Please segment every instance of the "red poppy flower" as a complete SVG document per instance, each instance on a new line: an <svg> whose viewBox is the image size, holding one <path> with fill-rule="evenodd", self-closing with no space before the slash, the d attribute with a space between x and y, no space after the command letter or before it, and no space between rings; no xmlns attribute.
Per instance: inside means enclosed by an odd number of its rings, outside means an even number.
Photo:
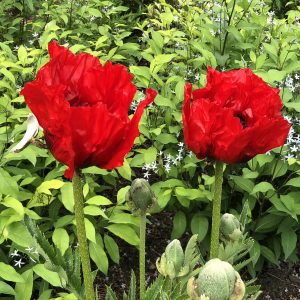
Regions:
<svg viewBox="0 0 300 300"><path fill-rule="evenodd" d="M130 151L135 139L139 134L138 124L145 107L153 101L156 95L156 91L152 89L147 89L145 99L139 105L131 121L128 116L128 111L136 91L136 87L132 82L132 76L127 71L126 67L120 64L107 63L103 67L96 57L85 53L75 55L66 48L59 45L53 40L48 47L50 61L38 71L36 80L27 83L21 93L25 98L27 104L37 118L40 125L44 130L45 137L48 147L56 159L69 167L65 173L65 177L72 178L75 169L94 165L106 169L112 169L122 165L126 154Z"/></svg>
<svg viewBox="0 0 300 300"><path fill-rule="evenodd" d="M257 76L249 69L244 69L225 72L218 72L212 68L208 68L207 81L206 87L192 91L192 84L186 84L185 88L183 112L184 136L185 142L188 146L197 156L200 160L206 157L229 163L235 163L247 161L256 155L264 153L273 148L283 145L288 134L290 126L288 122L282 117L281 113L282 103L279 94L279 90L268 86L261 78Z"/></svg>

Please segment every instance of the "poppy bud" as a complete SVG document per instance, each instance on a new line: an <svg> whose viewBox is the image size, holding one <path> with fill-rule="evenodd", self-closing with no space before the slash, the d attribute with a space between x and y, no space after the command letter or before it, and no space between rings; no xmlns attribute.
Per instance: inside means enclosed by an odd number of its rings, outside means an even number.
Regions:
<svg viewBox="0 0 300 300"><path fill-rule="evenodd" d="M167 277L167 276L173 279L176 277L181 277L186 275L189 271L189 265L185 265L185 256L179 240L176 239L169 243L165 251L161 257L156 261L156 265L158 270L163 276Z"/></svg>
<svg viewBox="0 0 300 300"><path fill-rule="evenodd" d="M154 205L156 201L156 197L149 184L145 179L138 178L133 181L131 186L129 190L126 195L126 200L129 206L134 210L140 210L141 213L145 213Z"/></svg>
<svg viewBox="0 0 300 300"><path fill-rule="evenodd" d="M209 298L209 300L242 300L244 296L245 292L245 286L239 275L229 263L220 260L216 258L209 261L201 268L197 279L191 278L188 283L187 291L191 299L196 300L203 299L203 295Z"/></svg>
<svg viewBox="0 0 300 300"><path fill-rule="evenodd" d="M234 241L238 241L242 236L242 234L241 225L239 221L234 215L226 213L221 217L220 226L220 232L222 236L223 237L227 240Z"/></svg>

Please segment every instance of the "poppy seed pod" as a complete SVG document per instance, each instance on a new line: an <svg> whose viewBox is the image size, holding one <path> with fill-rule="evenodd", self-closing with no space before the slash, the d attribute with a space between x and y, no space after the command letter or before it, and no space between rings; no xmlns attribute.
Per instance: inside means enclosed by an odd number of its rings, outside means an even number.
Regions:
<svg viewBox="0 0 300 300"><path fill-rule="evenodd" d="M220 260L216 258L209 261L201 268L197 279L191 277L188 283L187 291L191 299L196 300L200 300L204 296L208 297L211 300L242 300L244 296L245 292L245 286L239 275L229 263Z"/></svg>
<svg viewBox="0 0 300 300"><path fill-rule="evenodd" d="M134 210L140 210L141 213L146 213L148 209L149 209L155 204L156 200L156 198L154 192L152 191L150 186L147 180L139 178L133 181L129 190L126 195L126 200L129 206L130 207Z"/></svg>
<svg viewBox="0 0 300 300"><path fill-rule="evenodd" d="M221 217L220 226L220 232L222 236L223 237L227 240L235 241L239 240L242 236L242 234L241 225L239 221L234 215L226 213Z"/></svg>

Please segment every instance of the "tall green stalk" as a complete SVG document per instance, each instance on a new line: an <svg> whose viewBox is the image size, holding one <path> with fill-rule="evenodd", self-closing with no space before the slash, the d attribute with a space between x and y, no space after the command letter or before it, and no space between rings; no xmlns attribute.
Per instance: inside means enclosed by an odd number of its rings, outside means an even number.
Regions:
<svg viewBox="0 0 300 300"><path fill-rule="evenodd" d="M219 244L219 232L221 213L221 198L222 194L223 172L223 162L219 161L216 161L215 168L215 185L213 202L212 223L211 237L210 254L210 259L219 257L218 256Z"/></svg>
<svg viewBox="0 0 300 300"><path fill-rule="evenodd" d="M85 225L84 218L84 199L79 169L74 172L73 182L74 206L77 234L79 245L79 252L81 260L82 269L85 289L86 295L86 300L94 300L95 298L94 294L93 281L91 270L89 253L86 235Z"/></svg>
<svg viewBox="0 0 300 300"><path fill-rule="evenodd" d="M146 214L145 212L141 212L140 217L140 240L139 259L139 267L140 277L139 275L140 283L140 300L142 300L144 295L145 295L145 245L146 225Z"/></svg>

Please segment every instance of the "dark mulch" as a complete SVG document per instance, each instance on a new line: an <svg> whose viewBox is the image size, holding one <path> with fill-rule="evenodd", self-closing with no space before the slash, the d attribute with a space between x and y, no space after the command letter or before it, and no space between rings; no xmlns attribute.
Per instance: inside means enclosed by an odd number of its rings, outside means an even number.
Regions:
<svg viewBox="0 0 300 300"><path fill-rule="evenodd" d="M263 273L259 275L258 281L262 287L263 293L259 299L266 300L300 300L300 263L290 267L285 263L281 263L279 267L268 267ZM158 257L160 257L168 243L171 235L173 214L168 212L163 212L150 217L151 224L147 224L146 259L146 264L147 284L151 283L156 278L157 274L155 263ZM109 272L107 277L101 275L97 278L96 282L99 288L100 299L104 299L105 291L104 286L109 284L117 294L119 299L121 299L123 292L127 292L127 287L129 286L131 270L135 271L138 281L138 249L125 243L121 240L118 240L121 256L119 265L110 265ZM184 246L189 238L188 234L181 239Z"/></svg>

